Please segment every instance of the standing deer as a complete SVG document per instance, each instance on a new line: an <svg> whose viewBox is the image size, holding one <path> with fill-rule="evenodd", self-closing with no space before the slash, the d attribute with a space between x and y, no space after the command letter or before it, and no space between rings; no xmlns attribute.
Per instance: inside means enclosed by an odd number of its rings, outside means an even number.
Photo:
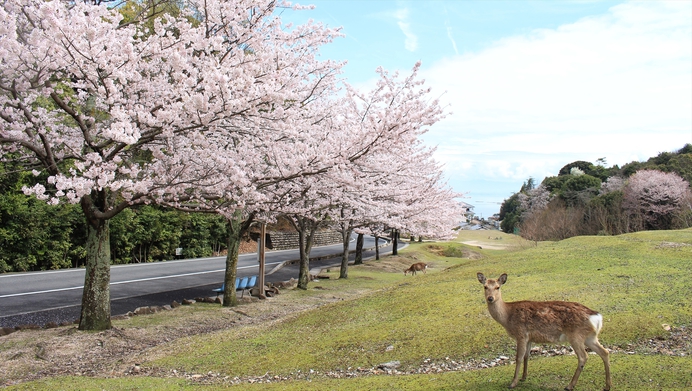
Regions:
<svg viewBox="0 0 692 391"><path fill-rule="evenodd" d="M527 376L527 366L532 342L541 343L555 343L569 341L578 358L578 367L569 384L565 389L571 391L575 386L587 360L586 346L597 353L604 362L606 381L604 390L610 390L611 384L609 353L598 341L598 335L602 327L603 322L602 315L578 303L558 301L529 301L503 302L500 289L507 280L507 274L502 274L497 280L487 279L482 273L478 273L477 277L480 283L484 285L485 297L491 316L506 329L509 335L517 341L516 366L514 377L509 387L510 389L516 387L522 360L524 368L521 380L525 380Z"/></svg>
<svg viewBox="0 0 692 391"><path fill-rule="evenodd" d="M406 275L410 272L413 275L415 275L417 271L423 271L424 274L426 274L427 264L422 262L418 262L420 263L415 263L411 265L408 269L404 270L404 275Z"/></svg>

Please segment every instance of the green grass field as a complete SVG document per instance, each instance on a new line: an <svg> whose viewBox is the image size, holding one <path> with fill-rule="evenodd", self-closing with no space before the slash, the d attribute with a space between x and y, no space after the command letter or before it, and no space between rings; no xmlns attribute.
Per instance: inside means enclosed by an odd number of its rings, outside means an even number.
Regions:
<svg viewBox="0 0 692 391"><path fill-rule="evenodd" d="M441 243L413 243L399 254L403 258L431 263L428 273L405 277L402 272L377 268L377 261L349 269L349 279L338 280L338 270L329 271L335 278L311 283L311 290L286 292L294 300L306 300L317 291L357 290L357 295L273 322L181 339L155 349L141 365L156 373L216 374L215 379L275 376L302 379L268 384L244 384L230 387L254 390L505 390L512 378L514 365L467 371L333 379L322 374L371 367L395 360L401 362L400 372L413 371L427 360L434 362L475 362L514 355L515 344L489 315L475 274L480 271L493 279L503 273L510 275L502 293L505 300L576 300L604 314L604 327L599 340L612 351L613 390L692 390L692 340L676 354L658 354L646 346L647 339L665 340L670 334L663 326L692 327L692 288L689 271L692 267L692 230L643 232L613 237L578 237L558 242L526 243L513 236L492 232L462 232L456 241ZM229 387L228 382L218 381L208 386L178 378L135 377L106 379L63 377L25 383L8 389L153 389L172 390ZM577 363L576 356L531 357L528 380L516 387L520 390L562 390L570 380ZM576 390L601 390L604 381L603 366L599 357L591 355ZM502 243L507 249L493 248ZM474 257L462 258L471 251Z"/></svg>

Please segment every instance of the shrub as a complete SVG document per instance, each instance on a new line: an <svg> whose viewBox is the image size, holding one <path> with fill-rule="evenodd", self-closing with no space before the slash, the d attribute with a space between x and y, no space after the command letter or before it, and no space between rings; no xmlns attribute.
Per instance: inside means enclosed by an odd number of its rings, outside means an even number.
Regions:
<svg viewBox="0 0 692 391"><path fill-rule="evenodd" d="M584 227L583 223L585 211L584 207L567 207L561 198L555 198L550 202L546 208L537 213L532 214L523 220L520 226L521 236L529 240L535 241L560 240L579 235L583 233Z"/></svg>

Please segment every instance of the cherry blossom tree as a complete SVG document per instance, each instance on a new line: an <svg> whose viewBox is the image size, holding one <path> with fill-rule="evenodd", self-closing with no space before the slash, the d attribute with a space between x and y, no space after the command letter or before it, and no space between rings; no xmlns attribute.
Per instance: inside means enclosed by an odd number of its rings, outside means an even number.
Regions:
<svg viewBox="0 0 692 391"><path fill-rule="evenodd" d="M142 50L136 43L137 31L133 28L119 28L121 15L102 6L79 3L10 0L0 7L0 56L3 60L0 75L0 94L1 116L0 140L4 153L13 152L13 158L47 177L47 181L25 190L51 203L67 202L80 203L88 221L87 266L79 329L102 329L110 327L109 264L108 220L126 207L147 201L146 194L154 185L145 173L147 162L147 145L159 137L162 127L137 126L138 121L143 124L153 124L153 119L167 111L154 99L139 102L131 98L140 95L150 97L147 83L141 83L141 77L148 69L137 70L137 58ZM152 58L151 66L158 62Z"/></svg>
<svg viewBox="0 0 692 391"><path fill-rule="evenodd" d="M147 23L124 23L121 13L102 4L63 1L9 0L0 5L0 144L3 152L36 172L37 184L24 190L51 203L69 202L81 204L88 223L87 264L79 329L99 330L110 327L109 220L125 208L144 203L159 202L170 205L190 205L196 200L216 199L237 222L247 200L257 200L251 177L244 168L253 165L263 154L233 154L231 146L250 147L247 140L262 137L266 121L283 118L286 108L300 107L312 99L304 90L320 86L319 77L337 68L329 64L315 68L314 51L338 33L313 24L287 29L274 14L277 2L251 0L186 2L178 15L163 14ZM290 138L292 123L288 119L280 132ZM236 191L231 201L226 200L230 191Z"/></svg>
<svg viewBox="0 0 692 391"><path fill-rule="evenodd" d="M223 29L218 27L238 17L223 8L226 3L199 8L197 16L214 28L207 35L235 33L252 25L247 39L243 39L242 51L215 59L219 62L228 61L242 73L235 76L247 79L248 85L237 95L233 89L220 94L223 99L213 96L205 105L213 102L224 106L237 106L235 110L213 117L213 121L202 129L170 139L165 151L195 150L194 156L178 153L171 155L163 152L158 155L160 179L165 178L165 183L174 183L179 178L195 178L195 183L183 182L177 191L157 193L157 202L184 210L220 213L228 220L229 237L225 277L224 307L235 305L237 301L233 287L237 269L239 242L256 218L271 219L286 189L294 189L292 182L325 172L332 163L332 156L317 146L328 146L322 134L325 111L320 104L335 94L338 74L341 64L328 61L318 61L316 55L319 48L337 35L338 31L311 24L290 28L282 25L280 19L273 14L274 2L267 2L267 6L253 9L250 22L236 21L240 25ZM206 74L211 76L215 71L210 69Z"/></svg>
<svg viewBox="0 0 692 391"><path fill-rule="evenodd" d="M429 90L422 87L423 81L417 79L418 63L410 76L403 78L380 69L380 83L371 91L363 94L347 86L349 94L331 107L331 114L336 108L341 110L319 122L325 137L312 147L320 149L319 156L331 156L332 166L319 176L304 177L286 187L281 187L282 211L289 215L299 234L301 245L301 263L298 286L307 289L310 251L314 232L321 224L328 223L342 233L343 243L341 277L347 278L350 236L353 231L358 230L359 235L373 231L370 227L390 225L396 220L396 226L406 226L433 236L443 236L443 232L459 222L458 210L452 200L456 195L444 187L441 181L441 167L431 159L434 150L422 147L419 136L425 132L424 127L433 124L443 114L437 102L428 98Z"/></svg>
<svg viewBox="0 0 692 391"><path fill-rule="evenodd" d="M626 181L623 177L619 176L612 176L608 177L606 181L602 182L600 192L599 190L599 195L603 195L617 191L621 191L625 188Z"/></svg>
<svg viewBox="0 0 692 391"><path fill-rule="evenodd" d="M528 190L524 192L519 193L518 198L521 205L522 215L522 220L529 220L533 214L539 213L546 209L549 203L553 197L550 192L544 184L540 184L539 186ZM579 170L578 168L574 167L571 171Z"/></svg>
<svg viewBox="0 0 692 391"><path fill-rule="evenodd" d="M685 180L675 173L667 173L656 170L640 170L630 177L624 189L623 207L632 213L640 215L648 228L659 229L668 229L675 214L692 209L690 203L690 186Z"/></svg>
<svg viewBox="0 0 692 391"><path fill-rule="evenodd" d="M391 169L386 178L375 186L370 194L368 201L375 212L363 217L356 228L359 235L366 233L378 236L383 235L385 231L393 231L392 239L397 242L399 232L406 232L413 236L441 239L448 239L456 235L452 229L460 224L464 211L457 199L462 198L461 194L452 191L442 179L442 168L433 158L434 149L424 149L397 157L397 163L393 157L387 158Z"/></svg>
<svg viewBox="0 0 692 391"><path fill-rule="evenodd" d="M342 234L344 247L339 278L348 278L348 242L354 229L365 227L376 221L384 221L387 225L395 227L393 216L404 216L394 210L420 207L429 193L420 191L427 186L432 189L438 189L439 167L427 165L432 152L423 148L420 137L432 125L443 117L444 113L437 100L430 98L430 89L424 86L424 81L417 76L421 63L417 63L409 76L401 77L398 72L393 74L378 68L379 80L371 91L361 92L349 87L346 125L356 141L343 145L344 155L348 157L349 165L333 172L334 183L339 183L340 194L334 203L336 227ZM428 181L421 181L426 178L434 178L432 186Z"/></svg>
<svg viewBox="0 0 692 391"><path fill-rule="evenodd" d="M324 180L324 175L334 163L329 154L321 154L325 150L316 146L329 144L320 141L319 134L308 133L301 137L278 137L266 145L257 145L253 148L242 148L246 151L251 150L258 157L253 164L248 166L245 174L250 184L249 188L226 191L223 197L205 199L205 205L226 216L230 224L229 247L226 268L226 287L232 287L237 266L238 254L238 244L254 220L260 218L267 223L280 214L291 216L290 221L298 227L302 265L306 265L312 243L312 237L319 224L318 214L320 209L319 193L319 187L313 185ZM231 288L224 291L224 305L235 305L236 300L235 291ZM306 123L302 128L309 127ZM252 198L247 197L252 194Z"/></svg>
<svg viewBox="0 0 692 391"><path fill-rule="evenodd" d="M441 179L440 167L432 160L424 160L428 153L383 157L389 166L382 166L380 173L361 176L357 182L359 186L355 190L346 188L336 202L339 207L339 214L336 219L336 227L342 234L344 250L340 270L340 278L348 278L348 244L351 233L355 231L360 235L367 233L379 236L386 230L404 231L417 235L433 238L448 239L454 236L453 228L460 223L463 211L456 199L462 196L450 190ZM426 171L427 167L438 171ZM394 160L406 156L402 159Z"/></svg>
<svg viewBox="0 0 692 391"><path fill-rule="evenodd" d="M319 229L335 219L333 205L341 194L342 187L337 175L350 164L348 151L344 146L357 142L349 127L345 126L345 117L342 110L345 105L344 97L338 98L335 93L332 99L325 99L312 104L308 123L301 128L313 131L308 149L297 149L302 156L311 156L310 163L314 168L305 175L301 175L287 181L282 181L266 189L275 211L287 218L298 232L300 257L298 287L306 290L309 280L309 261L315 233Z"/></svg>

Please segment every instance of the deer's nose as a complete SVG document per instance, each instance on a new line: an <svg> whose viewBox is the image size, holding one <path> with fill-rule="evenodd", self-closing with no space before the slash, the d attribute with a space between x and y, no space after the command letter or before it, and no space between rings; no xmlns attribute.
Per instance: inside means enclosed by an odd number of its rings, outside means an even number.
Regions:
<svg viewBox="0 0 692 391"><path fill-rule="evenodd" d="M490 303L492 303L494 300L495 299L491 296L487 298L487 301Z"/></svg>

